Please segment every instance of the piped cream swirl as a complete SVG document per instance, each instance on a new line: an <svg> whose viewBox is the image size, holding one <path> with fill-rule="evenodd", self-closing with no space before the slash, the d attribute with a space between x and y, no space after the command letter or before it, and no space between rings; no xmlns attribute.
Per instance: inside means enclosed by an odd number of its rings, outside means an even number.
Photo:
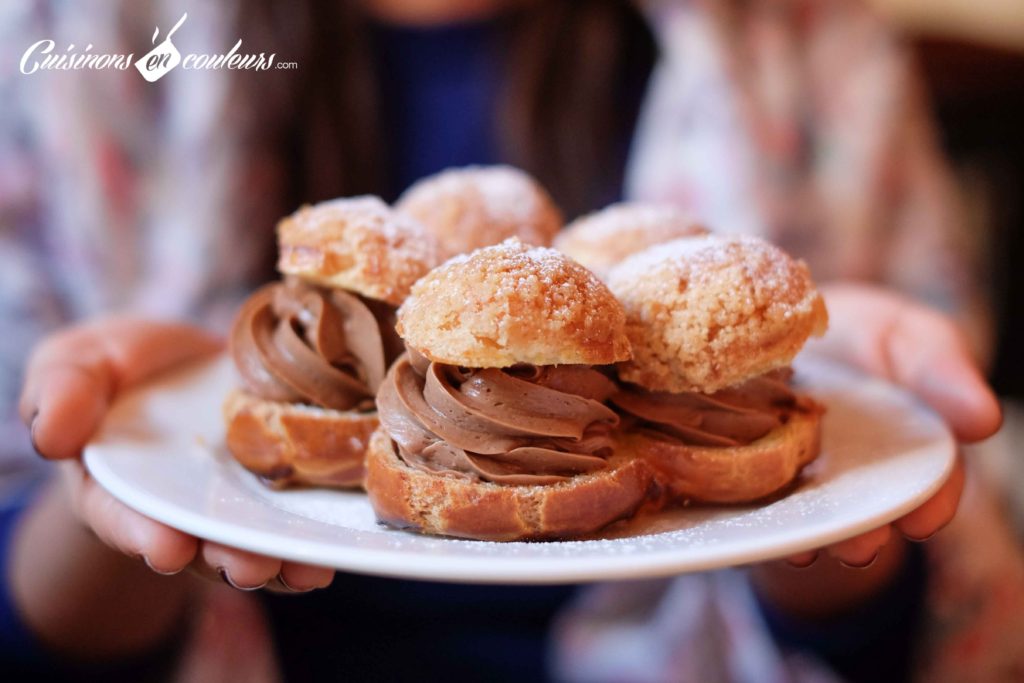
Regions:
<svg viewBox="0 0 1024 683"><path fill-rule="evenodd" d="M504 484L553 484L579 474L601 470L613 449L611 433L620 418L603 403L616 391L613 381L589 366L519 366L503 369L470 369L432 362L412 350L394 363L377 397L381 424L396 444L400 457L411 467Z"/></svg>
<svg viewBox="0 0 1024 683"><path fill-rule="evenodd" d="M388 305L368 300L343 290L328 290L292 279L263 286L246 301L235 320L230 339L231 353L247 390L267 400L303 403L344 411L373 409L375 394L400 343L394 330L394 309Z"/></svg>
<svg viewBox="0 0 1024 683"><path fill-rule="evenodd" d="M810 400L795 393L788 383L792 370L773 371L739 385L710 394L695 392L668 393L647 391L635 385L626 385L610 399L638 428L655 433L660 437L696 446L725 447L742 446L753 442L785 423L791 411L813 409Z"/></svg>

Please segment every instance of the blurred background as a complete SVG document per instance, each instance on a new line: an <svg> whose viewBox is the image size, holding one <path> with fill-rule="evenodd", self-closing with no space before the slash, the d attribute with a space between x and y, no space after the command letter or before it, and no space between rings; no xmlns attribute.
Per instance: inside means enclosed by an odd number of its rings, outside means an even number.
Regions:
<svg viewBox="0 0 1024 683"><path fill-rule="evenodd" d="M973 231L990 235L987 247L997 328L996 353L990 377L1001 394L1019 399L1024 395L1024 323L1024 268L1019 267L1024 257L1024 4L1013 0L992 0L976 3L953 0L871 0L874 5L909 37L921 67L939 126L944 149L953 164L966 200Z"/></svg>
<svg viewBox="0 0 1024 683"><path fill-rule="evenodd" d="M273 222L302 202L367 191L365 171L330 151L348 146L373 161L380 151L364 130L392 123L359 99L373 89L359 69L338 70L338 64L365 66L350 47L366 37L310 20L296 31L289 12L300 4L316 16L351 18L354 1L311 0L293 5L265 0L155 2L0 0L0 328L0 501L19 467L40 468L24 427L13 411L26 353L41 336L67 322L118 305L133 305L161 315L198 318L222 326L252 286L273 276ZM985 369L1006 406L1006 427L971 455L1006 493L1019 541L1024 534L1024 332L1024 30L1024 0L866 0L913 54L943 151L963 200L966 225L956 227L981 249L978 282L968 281L991 305L992 339ZM27 45L53 30L80 43L82 35L141 55L150 49L154 23L164 32L178 19L187 3L190 19L174 40L182 50L226 49L240 35L249 50L282 50L281 60L297 59L298 70L242 74L231 84L214 72L177 73L152 86L133 73L52 73L21 76L17 64ZM569 100L567 108L576 110L549 139L532 136L530 116L558 118L543 107L552 93L539 93L536 111L518 111L520 131L549 161L569 126L581 123L617 142ZM540 178L571 217L603 205L567 200L572 184L550 179L528 159L520 164ZM542 52L549 61L567 66L543 39L552 23L540 27L517 57ZM929 263L927 246L916 256L912 242L903 253L909 270L944 272L945 263ZM334 111L315 109L332 98L317 99L331 69L338 88L354 98L337 97ZM491 81L476 74L477 90L455 94L471 106L494 96ZM649 39L648 28L632 12L633 27L611 26L605 35ZM403 46L415 33L375 25L376 38ZM782 7L787 2L735 0L735 14ZM368 187L389 199L423 173L409 170L390 190ZM632 129L634 112L609 110L608 126ZM186 305L211 292L213 306L201 316ZM309 114L308 126L284 125L296 110ZM584 4L551 1L572 19ZM830 8L858 3L822 0L801 5ZM538 59L528 76L543 82L545 61ZM604 2L610 17L621 17L625 3ZM713 14L716 1L683 3ZM408 138L421 143L424 136L407 125ZM863 232L881 240L889 226ZM439 135L436 147L464 140ZM968 314L986 307L959 300ZM883 52L892 45L878 40L869 46ZM209 188L243 190L231 197ZM583 155L583 171L599 167ZM812 107L800 101L795 119ZM992 496L1001 515L1004 496ZM327 156L328 173L315 165ZM616 193L623 178L612 173ZM727 43L726 52L744 47Z"/></svg>
<svg viewBox="0 0 1024 683"><path fill-rule="evenodd" d="M966 204L972 232L986 236L986 257L995 327L995 351L988 377L1005 400L1006 421L1002 432L978 450L994 478L1014 482L1009 487L1018 531L1024 534L1024 410L1021 402L1024 397L1024 227L1024 3L1013 0L990 0L976 3L953 0L872 0L872 4L908 36L920 65L940 131L943 148L955 170Z"/></svg>

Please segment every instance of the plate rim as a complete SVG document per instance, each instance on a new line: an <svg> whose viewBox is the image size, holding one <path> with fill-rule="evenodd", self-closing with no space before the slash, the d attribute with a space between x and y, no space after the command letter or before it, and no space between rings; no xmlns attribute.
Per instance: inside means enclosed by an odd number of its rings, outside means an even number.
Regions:
<svg viewBox="0 0 1024 683"><path fill-rule="evenodd" d="M637 555L613 555L603 559L600 565L588 569L580 567L580 558L553 557L535 558L507 558L509 565L498 564L493 557L460 556L457 560L421 553L413 565L407 552L347 547L352 555L343 562L329 564L336 570L394 578L480 584L561 584L651 578L759 563L819 548L863 533L903 516L932 495L948 478L952 468L951 463L931 487L924 488L919 496L841 530L823 531L789 543L773 544L770 548L720 552L713 556L694 561L682 556L682 548L645 552L639 564ZM204 518L190 510L178 510L170 519L161 508L130 487L122 488L123 480L87 450L86 463L97 482L125 505L161 523L194 536L233 547L290 561L322 565L323 555L307 550L323 544L291 538L291 546L278 553L273 547L279 537L272 532L243 529L244 543L235 534L240 529L226 522ZM295 515L282 509L280 514ZM600 542L583 540L576 543Z"/></svg>

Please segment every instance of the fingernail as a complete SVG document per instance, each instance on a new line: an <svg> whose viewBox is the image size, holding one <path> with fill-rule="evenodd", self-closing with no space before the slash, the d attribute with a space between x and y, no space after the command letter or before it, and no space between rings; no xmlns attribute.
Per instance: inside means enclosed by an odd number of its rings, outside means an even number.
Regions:
<svg viewBox="0 0 1024 683"><path fill-rule="evenodd" d="M228 585L240 591L251 592L261 589L267 585L266 581L261 584L254 586L242 586L235 583L231 578L225 567L217 567L216 571L222 580Z"/></svg>
<svg viewBox="0 0 1024 683"><path fill-rule="evenodd" d="M40 450L37 444L36 433L36 426L39 410L37 407L32 414L29 422L30 438L30 442L33 449L40 457L45 457Z"/></svg>
<svg viewBox="0 0 1024 683"><path fill-rule="evenodd" d="M839 560L840 565L847 568L854 569L865 569L871 567L875 563L879 556L877 551L867 562L863 564L859 564L849 563L843 560Z"/></svg>
<svg viewBox="0 0 1024 683"><path fill-rule="evenodd" d="M817 560L820 553L816 551L806 562L800 563L789 561L788 562L793 568L798 569L804 569L808 568L814 564Z"/></svg>
<svg viewBox="0 0 1024 683"><path fill-rule="evenodd" d="M311 592L316 587L299 588L293 587L284 579L283 572L278 574L277 580L283 587L289 591L297 593L304 593Z"/></svg>
<svg viewBox="0 0 1024 683"><path fill-rule="evenodd" d="M145 555L141 555L141 558L148 568L155 573L164 576L172 576L181 572L183 568L172 570L163 570L155 568L148 557Z"/></svg>
<svg viewBox="0 0 1024 683"><path fill-rule="evenodd" d="M930 540L935 536L937 532L934 532L926 536L919 538L904 534L904 537L908 540L915 543L924 543Z"/></svg>

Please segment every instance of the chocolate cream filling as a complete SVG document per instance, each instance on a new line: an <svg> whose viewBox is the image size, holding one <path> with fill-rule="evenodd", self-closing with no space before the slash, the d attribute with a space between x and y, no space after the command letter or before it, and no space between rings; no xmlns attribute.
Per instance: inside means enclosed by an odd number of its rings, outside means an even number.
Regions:
<svg viewBox="0 0 1024 683"><path fill-rule="evenodd" d="M246 301L235 320L230 339L230 351L247 390L263 399L312 405L343 411L369 411L374 409L374 397L384 378L388 366L403 348L394 328L395 308L340 289L323 289L293 278L261 287Z"/></svg>
<svg viewBox="0 0 1024 683"><path fill-rule="evenodd" d="M551 484L605 468L613 449L611 433L620 418L603 403L617 390L612 380L588 366L545 366L521 365L503 369L473 369L433 362L412 350L394 363L380 391L377 400L381 424L395 442L400 459L413 468L505 484L520 485Z"/></svg>
<svg viewBox="0 0 1024 683"><path fill-rule="evenodd" d="M709 394L694 392L673 393L648 391L634 385L627 385L609 400L620 409L634 426L654 434L660 438L695 446L730 447L747 445L786 423L793 412L816 410L813 400L794 392L789 383L793 371L787 368L762 375L740 385Z"/></svg>

